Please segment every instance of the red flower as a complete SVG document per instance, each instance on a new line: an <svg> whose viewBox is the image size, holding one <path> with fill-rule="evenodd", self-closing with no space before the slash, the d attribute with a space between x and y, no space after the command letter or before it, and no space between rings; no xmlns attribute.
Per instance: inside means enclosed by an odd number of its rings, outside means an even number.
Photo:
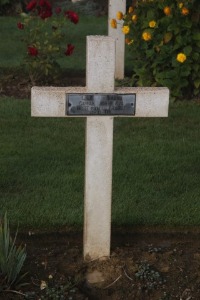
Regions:
<svg viewBox="0 0 200 300"><path fill-rule="evenodd" d="M51 3L50 5L49 1L45 0L40 0L39 2L39 6L44 7L49 10L53 9L52 8Z"/></svg>
<svg viewBox="0 0 200 300"><path fill-rule="evenodd" d="M60 14L61 10L61 7L57 7L55 10L56 14Z"/></svg>
<svg viewBox="0 0 200 300"><path fill-rule="evenodd" d="M28 11L30 11L36 8L37 8L38 14L38 16L44 19L48 18L52 16L52 6L50 2L46 0L31 0L31 2L26 7Z"/></svg>
<svg viewBox="0 0 200 300"><path fill-rule="evenodd" d="M74 50L75 46L71 44L69 44L68 43L67 48L65 52L65 55L68 56L72 55L72 54Z"/></svg>
<svg viewBox="0 0 200 300"><path fill-rule="evenodd" d="M51 3L48 2L50 1L44 0L39 0L38 6L37 10L38 8L38 15L43 19L44 19L48 18L52 16L52 8Z"/></svg>
<svg viewBox="0 0 200 300"><path fill-rule="evenodd" d="M77 24L79 21L79 17L75 12L71 11L66 11L65 13L65 17L66 15L70 20L72 22L75 24Z"/></svg>
<svg viewBox="0 0 200 300"><path fill-rule="evenodd" d="M31 56L37 56L38 54L38 49L34 46L28 46L28 54Z"/></svg>
<svg viewBox="0 0 200 300"><path fill-rule="evenodd" d="M37 4L37 0L31 0L30 2L26 7L27 10L29 11L33 10L36 6Z"/></svg>
<svg viewBox="0 0 200 300"><path fill-rule="evenodd" d="M24 24L23 24L20 22L18 22L17 25L18 29L23 30L24 28Z"/></svg>
<svg viewBox="0 0 200 300"><path fill-rule="evenodd" d="M43 19L44 19L48 18L52 16L52 10L51 10L44 8L38 8L38 15Z"/></svg>

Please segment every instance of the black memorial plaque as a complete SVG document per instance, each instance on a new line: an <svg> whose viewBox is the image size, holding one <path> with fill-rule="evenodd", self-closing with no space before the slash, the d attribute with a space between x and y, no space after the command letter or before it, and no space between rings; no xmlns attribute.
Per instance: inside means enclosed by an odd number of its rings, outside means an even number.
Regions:
<svg viewBox="0 0 200 300"><path fill-rule="evenodd" d="M105 116L106 115L135 115L136 98L136 94L101 94L95 93L97 94L66 94L66 115L74 116L78 116L83 115L81 116L101 115Z"/></svg>

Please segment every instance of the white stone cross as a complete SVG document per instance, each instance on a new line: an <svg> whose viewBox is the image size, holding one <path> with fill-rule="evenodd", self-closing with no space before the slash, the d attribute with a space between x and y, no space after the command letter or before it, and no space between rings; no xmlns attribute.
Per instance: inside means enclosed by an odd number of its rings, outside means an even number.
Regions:
<svg viewBox="0 0 200 300"><path fill-rule="evenodd" d="M124 78L124 74L125 54L125 36L123 32L122 31L123 20L119 20L117 21L118 25L117 28L112 28L110 24L111 19L116 19L116 15L119 11L125 14L126 10L126 0L109 0L108 15L108 35L111 37L115 38L116 42L116 59L115 74L115 78L118 79L122 79Z"/></svg>
<svg viewBox="0 0 200 300"><path fill-rule="evenodd" d="M84 259L94 259L102 257L108 257L110 254L111 218L112 171L113 127L113 120L114 116L143 117L168 117L169 91L167 88L135 88L129 87L115 88L114 84L115 62L115 39L105 36L87 36L87 43L86 87L33 87L31 91L31 112L33 117L87 117L86 128L85 169L84 222Z"/></svg>

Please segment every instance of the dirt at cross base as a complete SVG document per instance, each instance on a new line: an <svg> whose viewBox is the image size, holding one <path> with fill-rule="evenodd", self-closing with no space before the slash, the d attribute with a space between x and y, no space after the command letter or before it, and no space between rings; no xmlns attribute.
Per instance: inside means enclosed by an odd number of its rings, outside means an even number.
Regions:
<svg viewBox="0 0 200 300"><path fill-rule="evenodd" d="M30 284L21 289L18 294L10 292L0 293L0 299L24 299L23 293L29 295L28 299L67 299L71 300L96 299L105 299L117 300L121 299L150 300L165 300L174 299L183 300L200 299L200 229L196 228L186 229L152 228L112 228L111 256L106 260L96 260L85 262L83 259L83 236L82 232L67 229L60 232L31 232L21 233L18 237L18 242L26 243L27 255L27 259L23 271L28 273L26 280Z"/></svg>

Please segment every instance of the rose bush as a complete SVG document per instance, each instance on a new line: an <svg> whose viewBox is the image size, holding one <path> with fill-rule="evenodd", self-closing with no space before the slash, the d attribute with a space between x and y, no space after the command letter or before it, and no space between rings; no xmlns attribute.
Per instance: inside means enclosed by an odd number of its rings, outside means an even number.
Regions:
<svg viewBox="0 0 200 300"><path fill-rule="evenodd" d="M126 37L126 42L131 52L133 68L132 85L141 86L167 86L170 90L172 99L184 99L199 96L200 92L200 0L142 0L136 2L136 7L129 7L128 11L123 17L124 22L122 30ZM111 21L111 26L117 27L115 19ZM116 12L116 20L120 16L119 12Z"/></svg>
<svg viewBox="0 0 200 300"><path fill-rule="evenodd" d="M75 46L70 43L66 43L68 34L67 29L67 21L77 24L79 21L79 17L75 12L66 10L63 11L60 7L53 8L51 3L47 0L31 0L26 7L28 14L21 13L21 20L17 23L17 27L21 32L22 37L21 38L25 46L25 51L24 64L29 74L31 80L33 85L39 79L49 76L55 76L59 71L60 67L56 60L62 55L68 56L72 55L74 50Z"/></svg>

